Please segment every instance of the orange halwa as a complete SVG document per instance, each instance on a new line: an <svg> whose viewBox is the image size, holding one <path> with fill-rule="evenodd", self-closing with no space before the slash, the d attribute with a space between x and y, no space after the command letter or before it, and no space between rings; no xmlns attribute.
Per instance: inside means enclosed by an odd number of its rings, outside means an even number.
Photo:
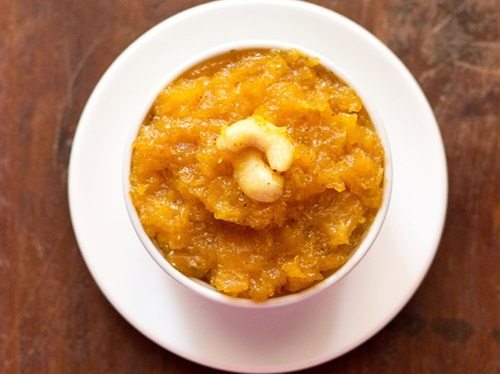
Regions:
<svg viewBox="0 0 500 374"><path fill-rule="evenodd" d="M354 90L312 58L294 50L255 49L229 52L198 64L172 82L159 94L139 131L133 146L130 180L132 200L144 229L168 261L183 274L204 280L225 294L258 301L299 291L320 281L341 267L359 243L374 217L382 201L384 167L384 150L360 99ZM216 141L223 128L252 115L258 115L277 126L284 127L294 143L294 160L292 166L282 174L285 179L283 195L274 203L264 203L252 200L243 193L234 179L231 160L236 154L216 149Z"/></svg>

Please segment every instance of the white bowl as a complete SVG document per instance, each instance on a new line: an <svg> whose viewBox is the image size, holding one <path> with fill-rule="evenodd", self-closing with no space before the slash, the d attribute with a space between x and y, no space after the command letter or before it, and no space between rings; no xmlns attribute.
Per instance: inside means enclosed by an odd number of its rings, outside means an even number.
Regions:
<svg viewBox="0 0 500 374"><path fill-rule="evenodd" d="M211 300L229 305L248 308L264 308L288 305L305 299L337 283L351 271L361 260L372 246L383 224L389 205L392 187L392 169L390 148L383 124L375 109L358 88L361 85L339 70L331 60L303 46L269 40L246 40L240 42L223 44L202 52L194 58L185 62L176 69L168 72L164 77L160 77L156 89L152 91L149 98L145 100L142 111L138 111L134 127L131 132L124 155L122 183L126 207L133 227L144 247L159 266L169 275L178 282L195 293ZM235 49L249 49L251 48L297 49L308 55L319 59L321 64L341 79L357 92L374 125L385 151L384 180L384 189L383 200L375 218L358 247L354 251L346 263L338 270L323 280L309 288L296 293L272 298L262 302L257 302L247 299L232 297L221 293L205 282L194 278L187 277L172 266L163 256L145 232L140 221L130 196L130 182L129 178L133 143L144 119L161 90L176 78L191 67L207 59Z"/></svg>

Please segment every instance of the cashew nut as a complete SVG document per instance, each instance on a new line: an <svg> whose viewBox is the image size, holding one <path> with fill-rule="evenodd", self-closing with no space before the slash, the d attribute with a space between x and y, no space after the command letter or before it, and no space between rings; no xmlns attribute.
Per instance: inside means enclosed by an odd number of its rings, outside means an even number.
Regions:
<svg viewBox="0 0 500 374"><path fill-rule="evenodd" d="M236 152L246 148L233 162L233 176L242 190L248 197L261 202L274 202L282 195L283 191L284 178L277 173L285 171L289 168L293 160L293 144L289 139L284 128L278 127L260 117L255 116L236 122L221 132L216 144L218 149ZM265 153L269 166L265 163L261 154L257 149Z"/></svg>
<svg viewBox="0 0 500 374"><path fill-rule="evenodd" d="M259 151L251 148L243 151L233 162L234 168L233 176L245 195L254 200L267 203L276 201L282 194L283 190L284 178L272 170L264 161Z"/></svg>
<svg viewBox="0 0 500 374"><path fill-rule="evenodd" d="M221 150L233 151L235 152L247 147L253 147L257 148L266 154L267 161L272 169L281 172L286 171L290 166L293 160L293 143L289 140L284 128L278 127L258 116L254 116L243 120L238 121L222 131L216 143L217 147Z"/></svg>

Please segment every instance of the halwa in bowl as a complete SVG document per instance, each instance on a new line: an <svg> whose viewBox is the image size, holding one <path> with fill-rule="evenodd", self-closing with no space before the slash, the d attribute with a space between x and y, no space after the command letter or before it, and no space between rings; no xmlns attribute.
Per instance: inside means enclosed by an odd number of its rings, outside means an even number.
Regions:
<svg viewBox="0 0 500 374"><path fill-rule="evenodd" d="M338 281L357 264L370 247L381 227L388 205L391 187L389 150L382 125L346 78L325 59L289 46L261 43L250 46L220 47L198 58L176 74L170 74L148 110L127 149L124 174L127 206L134 227L147 250L165 271L187 287L213 299L239 305L275 305L299 300Z"/></svg>

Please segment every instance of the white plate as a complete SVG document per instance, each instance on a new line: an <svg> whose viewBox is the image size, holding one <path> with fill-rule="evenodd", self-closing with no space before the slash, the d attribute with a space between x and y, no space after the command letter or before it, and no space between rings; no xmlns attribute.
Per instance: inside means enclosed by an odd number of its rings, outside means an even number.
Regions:
<svg viewBox="0 0 500 374"><path fill-rule="evenodd" d="M84 110L74 140L69 171L69 198L73 225L82 254L96 282L114 307L136 328L156 343L185 358L211 367L242 372L284 372L313 366L337 357L361 344L381 329L401 310L420 284L436 252L444 221L447 199L447 174L443 145L433 113L417 83L398 59L379 41L361 27L336 13L303 2L274 0L270 1L228 1L211 3L186 11L159 24L133 43L112 65L97 85ZM367 99L373 102L385 124L393 156L393 188L391 205L383 228L374 246L356 269L334 287L297 305L265 310L247 310L216 304L184 289L161 270L142 247L128 219L121 189L121 175L124 147L132 122L157 82L168 70L205 49L243 39L274 40L296 44L330 58L347 74L363 84L362 90Z"/></svg>

